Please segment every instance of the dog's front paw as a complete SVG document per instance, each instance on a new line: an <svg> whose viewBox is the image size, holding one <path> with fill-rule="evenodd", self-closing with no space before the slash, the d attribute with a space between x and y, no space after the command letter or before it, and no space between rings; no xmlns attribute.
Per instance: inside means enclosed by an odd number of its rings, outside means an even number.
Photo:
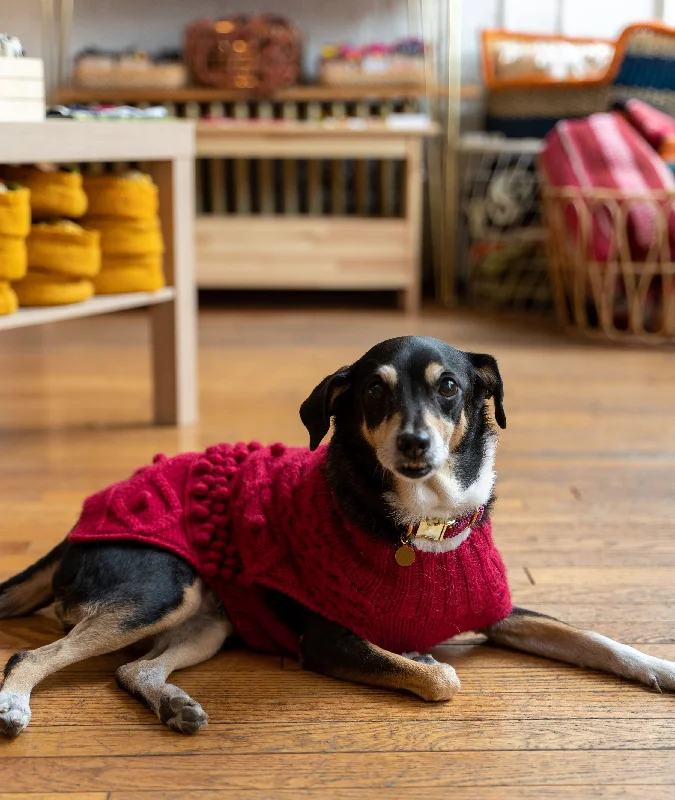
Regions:
<svg viewBox="0 0 675 800"><path fill-rule="evenodd" d="M675 692L675 662L668 661L653 657L647 657L647 661L643 668L639 671L637 677L643 683L650 686L658 691L665 692Z"/></svg>
<svg viewBox="0 0 675 800"><path fill-rule="evenodd" d="M192 735L208 724L208 716L199 703L193 700L187 694L177 687L168 683L162 692L160 701L159 716L162 722L175 731Z"/></svg>
<svg viewBox="0 0 675 800"><path fill-rule="evenodd" d="M15 737L26 728L30 721L31 717L31 712L29 704L29 700L27 696L13 691L8 690L0 692L0 732L9 737Z"/></svg>

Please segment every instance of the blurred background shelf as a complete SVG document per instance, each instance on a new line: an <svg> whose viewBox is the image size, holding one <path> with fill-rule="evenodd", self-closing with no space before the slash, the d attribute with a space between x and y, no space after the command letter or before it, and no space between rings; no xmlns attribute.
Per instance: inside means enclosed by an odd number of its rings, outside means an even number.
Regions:
<svg viewBox="0 0 675 800"><path fill-rule="evenodd" d="M0 317L0 331L74 319L119 311L152 306L173 301L175 297L175 290L171 287L167 287L152 293L147 292L93 297L89 300L71 305L47 307L21 308L16 313L6 316Z"/></svg>
<svg viewBox="0 0 675 800"><path fill-rule="evenodd" d="M214 89L207 87L189 87L178 89L118 88L84 89L76 87L63 87L57 90L54 98L56 102L63 104L115 103L122 102L131 104L144 103L158 103L265 102L320 102L353 101L369 99L386 100L406 98L422 98L429 95L447 96L447 89L430 86L407 84L403 85L365 85L343 86L301 85L284 90L267 97L253 95L239 90ZM464 85L459 93L462 99L473 99L481 96L482 88L478 85Z"/></svg>

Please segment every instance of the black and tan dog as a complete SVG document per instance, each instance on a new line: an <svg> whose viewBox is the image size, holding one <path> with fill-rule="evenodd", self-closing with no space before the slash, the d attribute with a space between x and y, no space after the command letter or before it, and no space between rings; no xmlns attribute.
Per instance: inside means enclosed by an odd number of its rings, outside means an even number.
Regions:
<svg viewBox="0 0 675 800"><path fill-rule="evenodd" d="M493 494L497 424L504 429L503 388L496 361L491 356L460 352L437 340L407 337L381 343L352 365L324 379L300 408L314 450L335 422L327 457L327 480L344 515L360 527L396 547L404 530L425 520L453 520L480 506L488 516ZM29 697L34 686L49 675L80 660L118 650L147 639L147 655L118 669L118 684L146 704L167 725L180 732L194 732L207 723L202 707L167 679L171 672L202 662L217 653L234 630L217 598L189 564L170 552L134 543L78 544L66 541L29 569L0 586L0 619L27 614L56 601L56 612L69 632L63 639L33 651L17 653L8 661L0 697L0 730L13 737L26 727L30 719ZM285 597L269 594L276 613L292 621L301 636L300 658L304 667L333 677L411 692L427 701L450 700L460 687L454 668L426 656L404 656L388 652ZM490 642L610 673L662 690L675 690L675 664L652 657L593 632L579 630L546 616L516 608L504 619L482 631ZM409 546L443 553L445 542L412 539Z"/></svg>

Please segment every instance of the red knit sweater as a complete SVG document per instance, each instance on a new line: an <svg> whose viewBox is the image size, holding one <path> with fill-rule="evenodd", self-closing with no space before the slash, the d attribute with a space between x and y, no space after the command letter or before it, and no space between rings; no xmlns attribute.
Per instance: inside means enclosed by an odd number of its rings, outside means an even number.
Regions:
<svg viewBox="0 0 675 800"><path fill-rule="evenodd" d="M156 457L153 465L139 470L131 477L85 500L81 517L69 537L74 542L133 540L162 547L188 560L219 596L236 630L250 646L265 651L298 653L299 638L265 605L265 588L279 591L373 643L393 652L423 651L462 632L493 624L511 613L511 604L504 565L492 541L490 520L483 521L457 549L444 553L417 552L414 564L401 568L394 559L395 546L364 532L347 520L337 505L324 473L326 447L314 451L277 445L265 449L256 443L214 446L202 454L185 454L174 458Z"/></svg>

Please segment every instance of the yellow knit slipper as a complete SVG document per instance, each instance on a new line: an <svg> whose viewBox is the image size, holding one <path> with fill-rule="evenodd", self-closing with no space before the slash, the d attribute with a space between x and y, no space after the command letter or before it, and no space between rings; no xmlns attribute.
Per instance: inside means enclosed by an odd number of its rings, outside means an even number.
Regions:
<svg viewBox="0 0 675 800"><path fill-rule="evenodd" d="M6 282L0 281L0 316L12 314L18 309L18 301L17 296L10 285Z"/></svg>
<svg viewBox="0 0 675 800"><path fill-rule="evenodd" d="M83 188L82 175L76 172L52 171L44 171L35 167L27 167L5 166L0 169L0 178L20 184L30 190L30 200L33 219L60 217L77 218L83 216L87 210L87 198Z"/></svg>
<svg viewBox="0 0 675 800"><path fill-rule="evenodd" d="M10 188L0 182L0 236L26 237L30 231L31 216L30 199L30 191L24 187Z"/></svg>
<svg viewBox="0 0 675 800"><path fill-rule="evenodd" d="M157 291L165 286L165 280L162 267L162 261L160 256L147 256L143 257L123 258L104 258L101 272L94 280L96 294L110 294Z"/></svg>
<svg viewBox="0 0 675 800"><path fill-rule="evenodd" d="M39 223L32 226L31 233L27 240L28 262L30 269L36 268L61 275L79 278L91 278L100 272L101 262L100 233L95 230L86 230L78 224L65 220L52 223Z"/></svg>
<svg viewBox="0 0 675 800"><path fill-rule="evenodd" d="M88 216L83 220L83 224L88 227L99 231L101 238L101 251L105 257L149 255L158 255L163 253L164 247L160 224L158 218L144 219L123 219L116 217L100 217Z"/></svg>
<svg viewBox="0 0 675 800"><path fill-rule="evenodd" d="M94 292L92 281L81 279L75 279L29 270L26 278L14 285L20 306L52 306L74 304L91 298Z"/></svg>
<svg viewBox="0 0 675 800"><path fill-rule="evenodd" d="M138 172L133 172L118 176L89 176L85 178L84 187L89 199L89 216L109 217L109 216L136 219L152 219L157 215L158 207L158 190L149 175Z"/></svg>
<svg viewBox="0 0 675 800"><path fill-rule="evenodd" d="M20 280L25 276L27 269L27 258L26 239L22 236L10 236L0 235L0 281L15 281Z"/></svg>

